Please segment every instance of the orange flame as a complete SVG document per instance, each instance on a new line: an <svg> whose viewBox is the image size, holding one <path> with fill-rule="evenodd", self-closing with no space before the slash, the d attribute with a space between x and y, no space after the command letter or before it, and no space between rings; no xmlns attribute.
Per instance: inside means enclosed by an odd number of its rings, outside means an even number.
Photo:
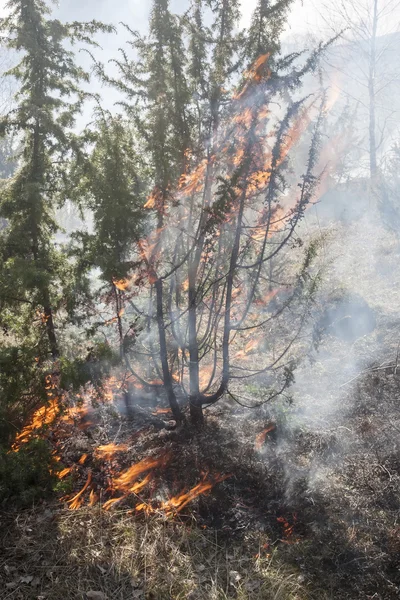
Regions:
<svg viewBox="0 0 400 600"><path fill-rule="evenodd" d="M125 279L117 280L113 279L113 283L118 290L122 291L126 291L129 287L131 282L129 279Z"/></svg>
<svg viewBox="0 0 400 600"><path fill-rule="evenodd" d="M93 491L95 490L91 490L89 496L89 504L90 506L94 506L97 502L99 498L98 495Z"/></svg>
<svg viewBox="0 0 400 600"><path fill-rule="evenodd" d="M148 209L152 209L154 208L156 203L156 199L155 195L151 194L148 199L146 203L144 204L144 208Z"/></svg>
<svg viewBox="0 0 400 600"><path fill-rule="evenodd" d="M65 468L57 474L58 478L61 479L65 478L66 476L72 472L72 467L68 467L66 468Z"/></svg>
<svg viewBox="0 0 400 600"><path fill-rule="evenodd" d="M266 80L270 78L271 74L271 70L265 66L270 56L270 52L259 56L253 64L244 74L248 80L245 85L242 91L238 93L235 97L236 100L242 98L253 82L260 83L264 79Z"/></svg>
<svg viewBox="0 0 400 600"><path fill-rule="evenodd" d="M83 465L86 461L88 457L88 454L86 453L84 454L79 458L78 463L81 465Z"/></svg>
<svg viewBox="0 0 400 600"><path fill-rule="evenodd" d="M20 434L17 435L16 440L12 448L14 451L18 451L22 444L26 443L31 437L36 432L46 425L49 425L54 422L60 411L58 400L52 400L48 405L40 407L33 415L29 424L24 427Z"/></svg>
<svg viewBox="0 0 400 600"><path fill-rule="evenodd" d="M207 167L208 159L204 159L191 173L181 175L179 182L180 193L190 196L192 194L201 191L203 186L203 178L205 174Z"/></svg>
<svg viewBox="0 0 400 600"><path fill-rule="evenodd" d="M117 453L121 452L125 452L128 450L128 446L124 444L117 445L113 443L108 444L100 446L96 448L95 453L96 457L104 459L109 459L113 457Z"/></svg>
<svg viewBox="0 0 400 600"><path fill-rule="evenodd" d="M275 424L271 424L256 436L255 447L256 450L260 450L265 443L267 434L275 430L276 428Z"/></svg>
<svg viewBox="0 0 400 600"><path fill-rule="evenodd" d="M112 481L116 488L121 489L130 490L132 485L141 474L147 471L167 464L171 457L169 453L167 453L157 458L146 458L135 464L125 471L117 478Z"/></svg>
<svg viewBox="0 0 400 600"><path fill-rule="evenodd" d="M159 407L161 408L157 408L150 414L154 415L163 414L171 414L171 409L169 408L163 408Z"/></svg>
<svg viewBox="0 0 400 600"><path fill-rule="evenodd" d="M152 472L148 474L142 481L134 483L131 487L127 487L131 484L118 485L118 479L113 482L118 489L125 490L125 493L121 496L117 498L113 498L107 501L103 505L103 509L108 510L129 496L129 494L136 494L146 486L153 478Z"/></svg>
<svg viewBox="0 0 400 600"><path fill-rule="evenodd" d="M76 510L82 506L83 502L83 496L85 492L89 486L91 482L92 476L91 471L89 471L87 480L85 484L81 490L71 499L67 501L70 510Z"/></svg>
<svg viewBox="0 0 400 600"><path fill-rule="evenodd" d="M277 518L277 521L283 525L283 531L284 539L281 541L287 544L294 544L298 542L298 539L291 539L293 535L296 522L297 522L297 514L295 513L292 515L293 519L292 525L286 518L282 516Z"/></svg>
<svg viewBox="0 0 400 600"><path fill-rule="evenodd" d="M259 345L261 340L258 338L251 340L245 345L244 349L241 350L236 353L235 356L236 359L241 359L248 358L252 351L256 349Z"/></svg>
<svg viewBox="0 0 400 600"><path fill-rule="evenodd" d="M202 481L190 490L172 498L166 502L162 504L162 508L167 514L180 512L186 505L201 495L206 493L212 489L216 484L223 481L232 475L217 475L211 480L207 480L208 474L206 473L203 477Z"/></svg>
<svg viewBox="0 0 400 600"><path fill-rule="evenodd" d="M103 509L108 511L109 510L114 506L119 503L127 497L127 494L124 494L126 495L116 498L112 498L106 501L102 506Z"/></svg>

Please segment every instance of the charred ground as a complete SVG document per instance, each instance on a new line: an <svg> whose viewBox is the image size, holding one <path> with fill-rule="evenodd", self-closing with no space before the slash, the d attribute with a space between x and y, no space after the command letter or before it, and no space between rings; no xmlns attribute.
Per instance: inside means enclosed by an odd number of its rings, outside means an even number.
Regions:
<svg viewBox="0 0 400 600"><path fill-rule="evenodd" d="M214 408L209 416L207 430L202 433L155 432L153 428L146 428L133 436L120 429L118 441L129 449L108 461L97 461L93 449L104 441L102 427L91 428L66 442L64 463L71 462L85 450L90 454L84 470L73 480L77 490L84 484L87 472L91 468L96 489L103 489L113 470L121 470L141 460L169 451L172 457L168 465L157 470L149 489L138 497L134 495L109 511L102 510L99 504L72 512L53 503L42 505L31 511L2 514L2 598L60 598L60 593L67 598L85 597L85 592L100 591L108 598L126 598L128 593L139 598L397 598L399 582L399 528L396 524L399 510L400 466L395 433L398 427L397 404L400 393L400 375L395 364L385 367L375 366L357 382L350 392L343 420L334 430L307 431L301 426L293 426L292 416L275 422L275 428L260 445L260 426L275 417L266 413L252 416L235 411L235 433L221 422L221 414L230 407ZM195 487L206 472L229 475L209 493L199 496L183 509L167 516L160 506L167 496ZM154 508L146 514L137 514L134 507L143 500Z"/></svg>

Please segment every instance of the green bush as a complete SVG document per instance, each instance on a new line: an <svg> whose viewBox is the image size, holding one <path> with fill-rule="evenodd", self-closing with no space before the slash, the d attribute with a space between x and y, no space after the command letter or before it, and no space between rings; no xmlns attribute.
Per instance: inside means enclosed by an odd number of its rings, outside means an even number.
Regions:
<svg viewBox="0 0 400 600"><path fill-rule="evenodd" d="M39 367L36 357L38 351L28 344L4 346L0 346L0 445L6 446L10 445L16 432L27 420L34 410L46 401L45 381L46 369Z"/></svg>
<svg viewBox="0 0 400 600"><path fill-rule="evenodd" d="M12 504L21 507L27 507L51 494L57 481L55 473L59 467L52 457L48 443L43 440L34 440L22 445L18 452L8 451L0 447L0 505Z"/></svg>

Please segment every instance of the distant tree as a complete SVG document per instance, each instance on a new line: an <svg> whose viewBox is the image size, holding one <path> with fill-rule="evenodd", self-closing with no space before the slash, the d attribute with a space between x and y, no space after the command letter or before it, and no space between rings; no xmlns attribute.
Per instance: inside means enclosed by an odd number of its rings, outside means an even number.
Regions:
<svg viewBox="0 0 400 600"><path fill-rule="evenodd" d="M329 16L328 25L336 32L342 31L341 40L338 46L339 55L343 64L338 66L334 60L334 68L338 68L344 75L357 83L359 92L351 99L367 109L369 171L372 183L377 183L379 175L379 152L386 148L396 126L396 114L391 104L391 98L397 97L400 83L400 71L397 58L400 45L399 30L400 5L397 0L358 0L352 3L341 0L331 5L326 3L324 10ZM353 72L348 71L350 64ZM344 93L349 93L345 88Z"/></svg>

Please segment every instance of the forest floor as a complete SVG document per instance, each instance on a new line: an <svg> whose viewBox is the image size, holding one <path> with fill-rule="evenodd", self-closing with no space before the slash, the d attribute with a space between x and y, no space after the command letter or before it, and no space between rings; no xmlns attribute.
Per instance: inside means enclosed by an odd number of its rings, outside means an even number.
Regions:
<svg viewBox="0 0 400 600"><path fill-rule="evenodd" d="M346 226L346 236L356 244L350 255L341 231L333 240L329 255L337 242L334 266L328 267L316 314L321 312L328 296L339 286L361 295L374 312L376 321L373 331L350 341L333 335L323 335L318 349L299 365L290 403L285 399L251 412L226 400L207 410L207 426L202 432L159 430L147 422L126 420L109 407L98 407L81 428L66 422L53 435L64 467L72 470L64 480L64 499L45 502L29 510L0 512L0 600L106 600L138 598L144 600L325 600L366 599L387 600L400 597L400 400L399 315L400 265L397 241L376 234L376 226L369 222ZM372 228L374 239L384 240L371 249ZM132 464L144 467L132 474Z"/></svg>
<svg viewBox="0 0 400 600"><path fill-rule="evenodd" d="M61 502L44 503L31 510L0 513L0 598L5 599L148 599L296 599L399 598L400 577L400 462L396 432L400 431L398 404L400 397L400 377L394 365L369 371L357 384L357 401L348 412L344 405L342 425L308 432L301 423L293 427L293 416L274 420L275 428L265 434L272 422L264 415L236 414L226 419L228 407L220 406L209 414L207 431L192 435L146 429L132 436L120 429L117 442L128 447L127 451L99 464L93 454L74 484L79 491L90 468L98 487L104 488L110 473L167 451L173 456L168 463L154 470L154 478L145 491L133 494L108 510L101 508L109 494L92 506L84 505L76 510ZM201 481L211 481L222 474L228 477L181 508L169 511L162 508L164 498L195 487ZM102 441L89 429L70 439L64 463ZM138 501L147 503L148 511L136 512Z"/></svg>

